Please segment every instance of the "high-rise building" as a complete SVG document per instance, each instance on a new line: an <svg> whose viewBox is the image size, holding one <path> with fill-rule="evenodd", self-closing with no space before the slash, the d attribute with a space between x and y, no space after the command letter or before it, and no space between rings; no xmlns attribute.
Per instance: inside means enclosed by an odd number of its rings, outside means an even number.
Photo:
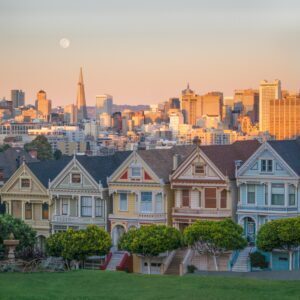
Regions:
<svg viewBox="0 0 300 300"><path fill-rule="evenodd" d="M184 122L187 124L195 125L196 123L197 118L199 109L198 105L200 101L199 100L199 96L194 91L190 89L189 84L188 84L186 89L182 91L181 102L181 107L184 118Z"/></svg>
<svg viewBox="0 0 300 300"><path fill-rule="evenodd" d="M79 122L83 120L83 119L87 119L87 110L86 105L85 92L83 79L82 68L80 68L80 72L77 90L77 121Z"/></svg>
<svg viewBox="0 0 300 300"><path fill-rule="evenodd" d="M169 109L180 109L180 99L178 98L169 98Z"/></svg>
<svg viewBox="0 0 300 300"><path fill-rule="evenodd" d="M13 109L22 106L26 105L25 104L25 92L24 92L21 90L11 90L11 98Z"/></svg>
<svg viewBox="0 0 300 300"><path fill-rule="evenodd" d="M274 136L277 140L288 139L293 139L300 135L300 94L291 94L282 99L274 99L270 100L269 113L269 126L268 130L271 136Z"/></svg>
<svg viewBox="0 0 300 300"><path fill-rule="evenodd" d="M281 84L280 80L276 80L273 82L269 82L265 80L264 80L260 82L259 95L259 127L260 131L268 131L269 129L269 125L270 105L270 101L276 99L280 99L282 98L281 91Z"/></svg>
<svg viewBox="0 0 300 300"><path fill-rule="evenodd" d="M200 108L201 114L200 118L204 115L215 116L222 116L223 97L223 93L219 92L210 92L200 97L202 98L201 99L201 110Z"/></svg>
<svg viewBox="0 0 300 300"><path fill-rule="evenodd" d="M109 114L110 116L112 113L113 102L113 98L112 96L107 94L102 94L104 95L97 95L96 98L96 118L99 119L100 119L100 114L105 113Z"/></svg>
<svg viewBox="0 0 300 300"><path fill-rule="evenodd" d="M37 93L36 107L38 114L39 118L40 118L46 121L49 121L50 119L52 105L51 100L47 99L47 96L45 91L41 90Z"/></svg>
<svg viewBox="0 0 300 300"><path fill-rule="evenodd" d="M69 104L64 107L64 121L68 124L76 124L77 122L77 106L76 106L73 104Z"/></svg>

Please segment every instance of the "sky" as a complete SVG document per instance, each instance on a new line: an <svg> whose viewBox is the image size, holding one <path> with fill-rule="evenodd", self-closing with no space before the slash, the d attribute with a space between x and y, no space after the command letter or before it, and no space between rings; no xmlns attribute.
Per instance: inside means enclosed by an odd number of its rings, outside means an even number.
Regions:
<svg viewBox="0 0 300 300"><path fill-rule="evenodd" d="M26 92L26 103L33 103L39 90L44 89L54 106L75 103L79 68L83 67L87 105L95 105L95 95L105 93L113 95L115 104L150 104L166 100L170 97L178 97L189 82L192 89L199 94L214 90L222 91L226 97L233 95L233 89L258 88L260 80L282 79L283 88L295 91L300 89L300 1L294 0L125 0L0 0L0 98L5 97L10 99L10 89L21 89ZM61 38L70 39L70 47L64 49L58 44Z"/></svg>

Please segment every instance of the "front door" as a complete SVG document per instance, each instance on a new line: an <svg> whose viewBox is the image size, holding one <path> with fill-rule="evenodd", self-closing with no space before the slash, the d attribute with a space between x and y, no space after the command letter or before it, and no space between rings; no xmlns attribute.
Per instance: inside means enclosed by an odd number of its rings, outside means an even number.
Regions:
<svg viewBox="0 0 300 300"><path fill-rule="evenodd" d="M255 243L255 230L256 232L255 226L255 222L252 218L248 218L247 217L245 226L246 228L246 233L247 239L250 244Z"/></svg>

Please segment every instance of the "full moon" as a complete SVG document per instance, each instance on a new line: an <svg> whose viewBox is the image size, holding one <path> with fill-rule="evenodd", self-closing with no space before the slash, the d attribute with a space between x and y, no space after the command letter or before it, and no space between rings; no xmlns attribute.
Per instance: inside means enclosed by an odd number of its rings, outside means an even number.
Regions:
<svg viewBox="0 0 300 300"><path fill-rule="evenodd" d="M61 47L65 49L69 47L70 45L70 40L66 38L61 38L63 39L60 39L59 43Z"/></svg>

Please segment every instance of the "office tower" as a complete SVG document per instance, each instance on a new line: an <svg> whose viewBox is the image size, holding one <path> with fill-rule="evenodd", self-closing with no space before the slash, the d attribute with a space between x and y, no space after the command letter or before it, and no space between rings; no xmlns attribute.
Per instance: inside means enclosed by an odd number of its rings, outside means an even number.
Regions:
<svg viewBox="0 0 300 300"><path fill-rule="evenodd" d="M252 123L257 123L259 120L259 91L257 90L250 89L247 89L243 90L235 90L234 93L234 101L235 103L240 102L243 104L243 112L241 112L245 115L248 115L250 118Z"/></svg>
<svg viewBox="0 0 300 300"><path fill-rule="evenodd" d="M107 94L102 94L104 95L97 95L96 98L96 119L100 119L100 114L105 113L109 114L110 116L112 113L113 102L113 98L112 96Z"/></svg>
<svg viewBox="0 0 300 300"><path fill-rule="evenodd" d="M112 119L112 126L114 130L120 132L122 129L122 116L121 112L115 112L114 114L113 112Z"/></svg>
<svg viewBox="0 0 300 300"><path fill-rule="evenodd" d="M269 126L268 130L271 136L273 136L278 140L287 139L291 139L295 138L300 135L300 94L294 94L292 95L288 95L282 99L274 99L270 100L269 111Z"/></svg>
<svg viewBox="0 0 300 300"><path fill-rule="evenodd" d="M39 118L41 118L46 121L49 121L50 119L52 104L51 105L51 100L47 99L47 96L45 91L41 90L37 93L36 108L37 109Z"/></svg>
<svg viewBox="0 0 300 300"><path fill-rule="evenodd" d="M201 101L202 109L200 110L202 115L201 114L201 118L203 115L214 116L222 116L223 97L223 93L219 92L210 92L202 96L201 97Z"/></svg>
<svg viewBox="0 0 300 300"><path fill-rule="evenodd" d="M169 98L169 109L180 109L180 99L178 98Z"/></svg>
<svg viewBox="0 0 300 300"><path fill-rule="evenodd" d="M181 102L181 107L184 118L184 122L187 124L195 125L198 114L197 115L197 110L199 111L198 103L200 102L199 99L200 96L196 95L194 91L190 89L189 84L188 84L186 89L182 91Z"/></svg>
<svg viewBox="0 0 300 300"><path fill-rule="evenodd" d="M85 92L83 79L82 68L80 68L80 72L77 90L77 121L79 122L83 120L83 119L87 119L87 110L86 105Z"/></svg>
<svg viewBox="0 0 300 300"><path fill-rule="evenodd" d="M281 84L280 80L276 80L273 82L269 82L265 80L264 80L260 82L259 95L259 127L260 131L268 131L269 129L269 119L270 105L270 101L276 99L280 99L282 98L281 93Z"/></svg>
<svg viewBox="0 0 300 300"><path fill-rule="evenodd" d="M25 92L24 92L21 90L11 90L11 98L13 109L22 106L26 105L25 104Z"/></svg>
<svg viewBox="0 0 300 300"><path fill-rule="evenodd" d="M66 122L68 124L76 124L77 122L77 106L76 106L73 104L69 104L64 107L64 122Z"/></svg>

